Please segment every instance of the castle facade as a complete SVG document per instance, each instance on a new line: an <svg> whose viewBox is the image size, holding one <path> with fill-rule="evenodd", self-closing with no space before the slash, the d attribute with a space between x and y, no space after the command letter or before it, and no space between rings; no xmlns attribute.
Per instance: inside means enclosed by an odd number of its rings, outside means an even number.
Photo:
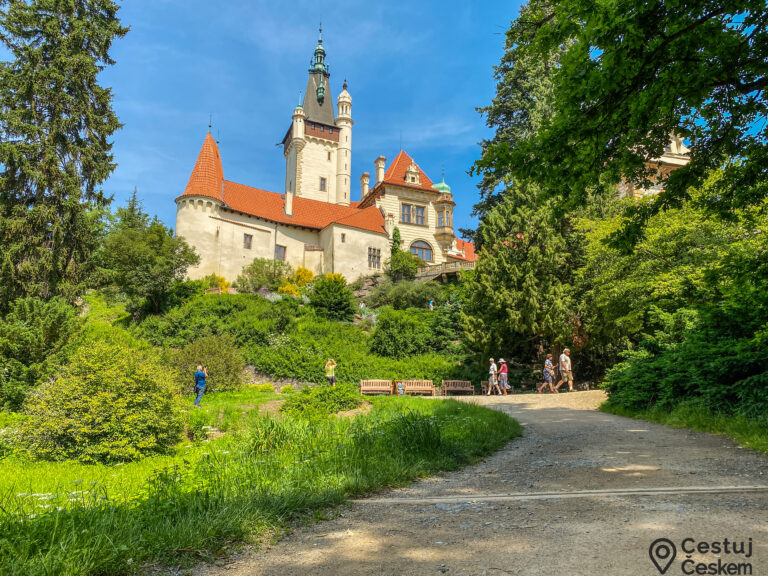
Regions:
<svg viewBox="0 0 768 576"><path fill-rule="evenodd" d="M285 169L284 191L279 193L225 180L218 144L208 132L185 190L177 199L176 233L194 247L200 256L200 263L188 271L192 280L212 274L235 280L245 266L258 257L286 261L294 267L304 266L316 274L340 273L350 280L382 271L391 250L392 236L395 226L400 229L402 249L409 250L430 265L456 261L475 261L473 244L456 238L453 226L454 203L450 187L444 181L435 184L405 151L401 151L387 167L387 159L380 155L375 161L374 179L367 171L360 176L360 200L352 201L352 100L345 81L334 107L325 50L320 37L309 69L307 86L302 103L294 109L290 125L282 141Z"/></svg>

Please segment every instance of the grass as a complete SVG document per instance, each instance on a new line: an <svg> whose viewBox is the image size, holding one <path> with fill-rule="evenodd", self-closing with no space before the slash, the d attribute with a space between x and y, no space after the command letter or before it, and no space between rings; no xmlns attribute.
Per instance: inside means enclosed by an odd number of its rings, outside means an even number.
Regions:
<svg viewBox="0 0 768 576"><path fill-rule="evenodd" d="M703 407L692 404L680 404L671 411L658 408L654 408L643 411L635 411L614 405L607 401L600 406L600 410L611 414L650 421L674 428L687 428L715 434L723 434L742 445L768 454L768 423L767 419L750 418L738 415L717 414Z"/></svg>
<svg viewBox="0 0 768 576"><path fill-rule="evenodd" d="M259 414L254 405L280 397L274 393L247 391L207 395L203 409L189 413L223 421L230 410L230 434L205 444L182 443L174 456L151 458L125 465L98 466L69 463L31 463L14 455L0 462L0 573L8 576L66 574L75 576L137 573L153 564L187 564L217 555L234 543L267 537L310 513L318 514L349 497L374 492L386 486L398 486L440 470L456 469L488 454L522 432L519 424L500 412L450 400L391 397L373 399L371 413L352 419L329 417L309 420L285 415L277 419Z"/></svg>

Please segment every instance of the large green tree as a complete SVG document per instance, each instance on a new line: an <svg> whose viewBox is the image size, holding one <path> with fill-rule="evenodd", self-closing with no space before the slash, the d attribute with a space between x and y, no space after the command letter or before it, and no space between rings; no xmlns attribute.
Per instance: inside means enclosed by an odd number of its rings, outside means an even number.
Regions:
<svg viewBox="0 0 768 576"><path fill-rule="evenodd" d="M117 17L118 5L110 0L0 0L0 42L11 58L0 63L0 306L19 296L29 295L47 298L60 294L72 298L78 294L89 271L89 257L99 244L101 215L110 201L99 187L114 169L110 137L120 126L112 107L112 91L99 85L98 74L113 62L109 54L113 41L128 32Z"/></svg>
<svg viewBox="0 0 768 576"><path fill-rule="evenodd" d="M491 104L477 109L485 116L488 127L494 129L494 136L482 142L482 155L472 168L473 173L483 175L479 186L480 200L474 207L474 214L481 218L504 198L504 191L516 181L509 159L511 151L524 142L534 137L541 126L552 115L552 74L559 65L560 51L555 50L543 58L524 49L531 32L531 24L552 11L548 0L531 0L521 8L520 16L512 23L505 36L505 50L499 65L494 68L494 77L497 81L496 92ZM475 237L472 230L461 230L466 236ZM480 243L483 238L475 238Z"/></svg>
<svg viewBox="0 0 768 576"><path fill-rule="evenodd" d="M636 239L644 221L659 209L678 206L688 197L689 186L701 186L713 169L723 169L723 177L701 202L726 214L736 208L762 201L768 193L768 106L765 95L768 84L768 12L764 0L695 0L684 3L669 1L623 3L582 0L551 0L551 6L524 23L529 34L519 38L518 50L529 58L546 61L566 48L553 79L552 116L533 137L513 148L504 162L516 176L531 177L543 185L567 184L566 195L577 206L592 187L603 181L618 183L622 177L637 183L650 181L657 167L646 165L647 160L660 157L673 132L691 141L691 163L669 175L664 192L652 202L633 207L625 225Z"/></svg>
<svg viewBox="0 0 768 576"><path fill-rule="evenodd" d="M143 211L134 194L125 207L118 210L112 229L105 239L97 259L104 268L104 275L107 282L111 283L128 296L130 307L134 312L142 310L151 313L160 313L168 303L173 291L185 277L188 267L199 262L199 257L183 238L175 237L172 231L156 218L150 220Z"/></svg>

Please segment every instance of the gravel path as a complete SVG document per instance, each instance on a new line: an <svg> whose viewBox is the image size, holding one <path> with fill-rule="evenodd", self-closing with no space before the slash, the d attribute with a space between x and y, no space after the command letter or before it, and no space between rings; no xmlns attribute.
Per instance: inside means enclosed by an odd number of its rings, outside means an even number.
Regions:
<svg viewBox="0 0 768 576"><path fill-rule="evenodd" d="M729 572L768 575L768 457L738 447L725 437L675 429L601 413L594 409L605 398L600 391L537 396L479 397L467 399L508 413L526 426L524 436L480 463L365 500L349 503L335 519L299 529L276 545L230 558L223 565L198 567L195 576L384 575L585 575L636 576L660 574L649 558L649 545L658 538L667 538L677 545L677 557L665 574L695 574L695 563L750 563L753 571ZM706 541L752 542L752 555L697 553L687 556L681 545L684 538Z"/></svg>

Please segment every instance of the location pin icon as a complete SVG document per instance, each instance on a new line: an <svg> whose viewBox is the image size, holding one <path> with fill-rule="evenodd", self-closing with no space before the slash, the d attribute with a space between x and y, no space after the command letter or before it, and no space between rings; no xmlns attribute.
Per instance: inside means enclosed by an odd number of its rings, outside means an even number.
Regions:
<svg viewBox="0 0 768 576"><path fill-rule="evenodd" d="M650 545L649 554L651 560L658 570L661 575L665 574L676 557L676 547L673 542L665 538L659 538Z"/></svg>

